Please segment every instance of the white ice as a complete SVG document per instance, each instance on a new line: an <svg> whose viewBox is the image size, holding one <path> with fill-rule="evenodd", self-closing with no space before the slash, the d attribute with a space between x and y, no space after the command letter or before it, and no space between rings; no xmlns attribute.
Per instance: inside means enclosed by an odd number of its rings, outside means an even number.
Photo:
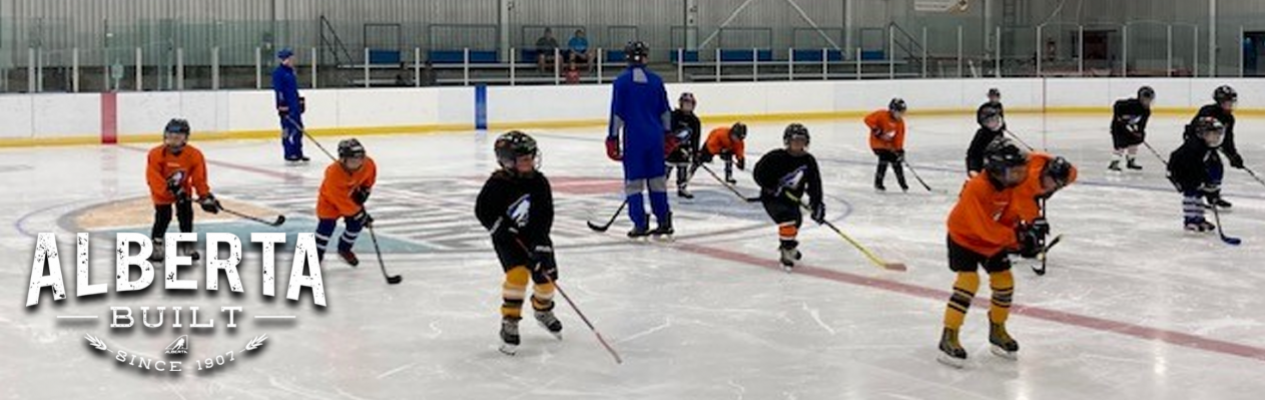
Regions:
<svg viewBox="0 0 1265 400"><path fill-rule="evenodd" d="M964 179L963 157L975 122L967 115L909 119L908 158L937 193L924 192L911 177L911 192L878 194L871 188L874 165L859 121L806 121L824 173L831 219L882 257L910 264L908 273L882 272L827 229L808 223L802 234L805 268L788 275L776 267L776 230L758 206L741 202L702 172L694 179L695 200L672 198L679 238L675 244L633 244L624 239L626 216L604 235L588 231L583 221L605 219L619 204L619 166L605 159L600 130L534 131L544 153L543 170L554 182L559 215L555 225L562 286L626 362L617 366L561 296L556 309L565 326L565 340L558 342L526 318L519 355L508 357L496 351L502 271L471 211L478 187L493 167L490 132L360 137L380 168L379 188L371 200L388 269L405 277L402 285L385 285L366 234L356 246L363 264L355 270L334 257L323 267L329 307L318 311L306 293L300 303L262 297L257 251L241 267L247 293L172 293L157 284L138 294L74 298L73 231L94 231L93 282L113 280L112 230L147 231L152 211L145 202L144 146L0 149L1 284L8 300L0 315L0 398L415 398L448 399L570 398L705 399L1258 399L1265 388L1265 264L1265 187L1240 170L1228 170L1224 188L1235 209L1221 217L1227 234L1243 238L1242 247L1226 246L1214 236L1182 233L1180 198L1167 183L1160 161L1142 149L1140 173L1107 174L1110 142L1106 116L1012 115L1008 126L1030 144L1067 157L1080 168L1080 181L1049 201L1049 220L1065 240L1051 253L1049 274L1038 278L1025 263L1016 265L1016 303L1008 326L1022 347L1017 362L988 354L986 302L973 307L961 334L971 357L966 369L954 370L935 362L943 312L954 275L946 268L944 220ZM210 160L211 187L227 201L289 216L286 232L311 232L315 196L326 161L309 143L310 167L285 167L278 142L199 142L193 139ZM217 313L215 330L108 328L108 306L243 307L235 331ZM140 371L88 346L83 335L92 334L115 348L163 360L162 349L179 335L191 335L191 360L237 348L237 361L211 371L170 374ZM52 304L46 289L39 307L24 307L36 232L58 232L69 299ZM1265 119L1241 118L1236 139L1248 163L1265 172ZM1149 141L1165 155L1177 146L1185 116L1160 115L1151 122ZM781 124L754 124L749 139L753 166L758 154L781 145ZM200 220L197 231L271 231L245 222ZM270 337L261 351L241 354L244 343L263 333ZM117 218L83 228L84 212ZM739 173L739 190L756 193L748 171ZM282 296L290 262L283 255L278 279ZM251 316L296 315L295 321L264 321ZM98 315L98 320L58 320L58 315ZM987 279L976 300L988 300Z"/></svg>

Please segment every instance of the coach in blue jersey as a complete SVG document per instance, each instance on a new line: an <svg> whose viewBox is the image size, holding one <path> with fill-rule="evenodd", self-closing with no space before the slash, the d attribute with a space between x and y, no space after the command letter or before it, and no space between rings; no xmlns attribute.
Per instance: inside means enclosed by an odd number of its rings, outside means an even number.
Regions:
<svg viewBox="0 0 1265 400"><path fill-rule="evenodd" d="M665 161L665 139L670 122L670 108L665 87L661 78L646 67L648 47L639 40L628 44L625 49L628 68L614 81L610 123L606 143L608 156L612 159L623 163L629 215L634 224L633 230L629 232L629 237L634 239L652 236L668 238L673 234L673 230L667 192ZM643 192L648 186L652 210L658 222L658 227L650 232L644 208ZM622 149L620 138L621 130L623 134Z"/></svg>
<svg viewBox="0 0 1265 400"><path fill-rule="evenodd" d="M280 60L279 64L274 70L272 76L273 87L275 95L275 106L280 118L282 129L282 141L284 152L284 157L287 162L306 162L310 159L304 155L302 147L303 141L303 128L302 115L304 111L303 98L299 96L297 78L294 66L293 52L288 49L283 49L276 54Z"/></svg>

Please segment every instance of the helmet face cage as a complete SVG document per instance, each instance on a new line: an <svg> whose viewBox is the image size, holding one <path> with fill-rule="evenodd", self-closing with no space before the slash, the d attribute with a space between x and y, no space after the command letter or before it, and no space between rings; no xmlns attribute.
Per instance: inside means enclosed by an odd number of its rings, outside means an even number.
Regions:
<svg viewBox="0 0 1265 400"><path fill-rule="evenodd" d="M1000 99L1001 95L1000 91L996 88L990 88L987 95L990 99L995 97L996 98Z"/></svg>
<svg viewBox="0 0 1265 400"><path fill-rule="evenodd" d="M897 112L901 112L901 113L905 112L907 107L906 103L903 99L899 98L893 98L890 102L888 107L889 111Z"/></svg>
<svg viewBox="0 0 1265 400"><path fill-rule="evenodd" d="M1224 85L1217 88L1214 92L1213 99L1219 104L1224 105L1227 101L1232 105L1237 102L1237 92L1231 87L1227 85Z"/></svg>
<svg viewBox="0 0 1265 400"><path fill-rule="evenodd" d="M1020 182L1013 182L1009 179L1011 172L1014 168L1026 168L1028 157L1027 153L1016 145L1010 139L1003 137L999 137L989 144L985 151L985 170L995 179L1009 185L1017 184Z"/></svg>
<svg viewBox="0 0 1265 400"><path fill-rule="evenodd" d="M735 138L739 140L744 140L747 136L747 126L741 122L737 122L731 127L730 134Z"/></svg>
<svg viewBox="0 0 1265 400"><path fill-rule="evenodd" d="M164 128L163 137L163 143L177 150L181 148L187 143L190 133L190 128L188 122L183 119L171 119ZM178 141L175 140L178 136Z"/></svg>
<svg viewBox="0 0 1265 400"><path fill-rule="evenodd" d="M629 63L641 64L645 63L649 50L648 46L644 42L638 41L628 42L625 48L625 57Z"/></svg>
<svg viewBox="0 0 1265 400"><path fill-rule="evenodd" d="M1155 97L1155 91L1151 87L1147 86L1142 86L1138 91L1137 95L1139 99L1144 99L1153 100Z"/></svg>
<svg viewBox="0 0 1265 400"><path fill-rule="evenodd" d="M521 156L527 155L531 155L533 159L533 169L539 169L541 165L541 155L534 139L528 135L519 131L512 131L500 136L494 144L496 156L499 164L502 168L513 172L517 172L518 160Z"/></svg>
<svg viewBox="0 0 1265 400"><path fill-rule="evenodd" d="M1056 157L1047 164L1043 171L1043 175L1050 178L1056 183L1056 187L1059 188L1065 187L1068 183L1071 173L1071 165L1064 157Z"/></svg>
<svg viewBox="0 0 1265 400"><path fill-rule="evenodd" d="M1208 146L1212 148L1219 148L1224 140L1224 125L1214 118L1206 118L1201 121L1197 127L1199 137L1203 139Z"/></svg>
<svg viewBox="0 0 1265 400"><path fill-rule="evenodd" d="M784 132L784 145L789 146L794 139L803 138L806 147L811 143L811 137L807 128L797 122L787 127Z"/></svg>

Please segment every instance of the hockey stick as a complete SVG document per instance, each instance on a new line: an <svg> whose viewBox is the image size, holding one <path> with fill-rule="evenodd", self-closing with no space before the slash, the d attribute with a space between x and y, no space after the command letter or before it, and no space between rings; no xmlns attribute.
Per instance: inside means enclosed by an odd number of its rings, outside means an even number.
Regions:
<svg viewBox="0 0 1265 400"><path fill-rule="evenodd" d="M1221 240L1228 245L1237 246L1243 242L1240 238L1227 236L1224 232L1219 216L1218 208L1214 205L1210 205L1210 207L1214 216L1214 220L1216 221L1216 228Z"/></svg>
<svg viewBox="0 0 1265 400"><path fill-rule="evenodd" d="M1265 180L1264 180L1252 170L1245 166L1242 169L1247 172L1254 179L1263 185L1265 185Z"/></svg>
<svg viewBox="0 0 1265 400"><path fill-rule="evenodd" d="M296 127L304 137L308 138L312 142L326 155L333 161L337 162L338 158L334 157L319 141L317 141L315 137L310 134L306 132L306 130L291 117L287 114L286 119Z"/></svg>
<svg viewBox="0 0 1265 400"><path fill-rule="evenodd" d="M382 273L389 285L399 284L402 280L402 276L398 275L391 276L387 273L380 249L372 224L366 226L369 232Z"/></svg>
<svg viewBox="0 0 1265 400"><path fill-rule="evenodd" d="M828 220L824 220L820 223L831 229L843 239L864 254L869 261L875 265L881 268L894 271L907 271L907 267L904 263L894 262L886 262L877 256ZM803 209L811 213L811 209L798 198L789 193L783 193L786 197L795 202Z"/></svg>
<svg viewBox="0 0 1265 400"><path fill-rule="evenodd" d="M1158 151L1157 151L1148 143L1144 141L1143 144L1146 148L1166 166L1166 169L1168 166L1168 161L1163 158ZM1265 184L1265 182L1261 183Z"/></svg>
<svg viewBox="0 0 1265 400"><path fill-rule="evenodd" d="M1054 237L1041 251L1036 258L1042 262L1039 268L1035 265L1032 266L1033 271L1039 276L1043 276L1046 272L1048 253L1051 249L1061 241L1062 236L1061 234Z"/></svg>
<svg viewBox="0 0 1265 400"><path fill-rule="evenodd" d="M280 226L286 222L286 219L284 215L278 215L274 221L268 221L261 218L249 215L226 208L220 205L219 210L238 217L263 224L275 227Z"/></svg>
<svg viewBox="0 0 1265 400"><path fill-rule="evenodd" d="M1030 151L1035 151L1035 148L1030 145L1026 142L1018 135L1008 129L1004 129L1005 133L1009 134L1010 136L1024 146Z"/></svg>
<svg viewBox="0 0 1265 400"><path fill-rule="evenodd" d="M598 225L590 221L585 221L590 229L597 232L604 232L608 230L613 224L618 217L623 211L628 204L628 200L626 198L620 206L604 225Z"/></svg>
<svg viewBox="0 0 1265 400"><path fill-rule="evenodd" d="M918 174L911 164L906 160L902 156L901 162L908 168L911 173L915 178L927 191L932 192L934 191Z"/></svg>
<svg viewBox="0 0 1265 400"><path fill-rule="evenodd" d="M760 201L760 197L747 197L727 182L722 179L705 164L698 164L707 172L719 183L734 194L744 201L749 202L755 202Z"/></svg>
<svg viewBox="0 0 1265 400"><path fill-rule="evenodd" d="M611 354L617 364L622 364L622 359L619 355L607 342L600 333L590 321L582 312L561 286L556 283L548 273L542 274L550 285L551 283L568 304L595 335L600 344ZM525 244L519 239L515 237L515 242L526 252L530 254L531 252Z"/></svg>

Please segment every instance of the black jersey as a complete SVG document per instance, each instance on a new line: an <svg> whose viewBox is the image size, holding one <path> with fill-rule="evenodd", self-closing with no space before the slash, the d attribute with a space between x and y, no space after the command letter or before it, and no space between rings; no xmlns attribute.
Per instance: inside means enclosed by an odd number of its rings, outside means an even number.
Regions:
<svg viewBox="0 0 1265 400"><path fill-rule="evenodd" d="M984 158L984 152L988 145L997 138L1004 136L1004 130L991 131L981 126L976 132L968 148L966 158L966 166L968 172L978 172L983 170Z"/></svg>
<svg viewBox="0 0 1265 400"><path fill-rule="evenodd" d="M1221 168L1221 160L1215 149L1208 147L1203 138L1193 137L1187 137L1183 145L1171 153L1168 167L1169 171L1169 178L1182 192L1192 192L1197 190L1201 185L1214 183L1209 172L1214 168Z"/></svg>
<svg viewBox="0 0 1265 400"><path fill-rule="evenodd" d="M687 112L680 109L672 111L671 118L671 125L673 133L677 133L684 129L688 129L688 145L682 142L682 146L688 146L691 155L697 153L701 144L701 122L697 115L692 112Z"/></svg>
<svg viewBox="0 0 1265 400"><path fill-rule="evenodd" d="M496 171L486 182L476 200L475 211L477 217L483 226L495 235L513 228L518 231L517 235L529 249L539 245L551 246L552 242L549 236L554 218L554 209L550 184L546 177L539 171L525 177L515 175L505 171Z"/></svg>
<svg viewBox="0 0 1265 400"><path fill-rule="evenodd" d="M1117 135L1126 133L1138 135L1144 135L1151 113L1149 107L1144 106L1141 101L1135 98L1117 100L1113 107L1113 117L1111 125L1111 133Z"/></svg>
<svg viewBox="0 0 1265 400"><path fill-rule="evenodd" d="M1217 104L1210 104L1202 107L1191 121L1191 125L1201 118L1212 117L1218 120L1225 127L1224 132L1224 138L1220 149L1232 160L1240 158L1235 142L1234 137L1235 117ZM1195 136L1193 131L1188 128L1185 133L1187 139Z"/></svg>
<svg viewBox="0 0 1265 400"><path fill-rule="evenodd" d="M810 198L811 205L823 202L820 172L815 158L809 153L798 156L793 155L785 149L777 149L762 156L755 166L753 174L757 184L762 188L761 197L767 200L780 195L779 192L786 192L802 199L806 192Z"/></svg>

